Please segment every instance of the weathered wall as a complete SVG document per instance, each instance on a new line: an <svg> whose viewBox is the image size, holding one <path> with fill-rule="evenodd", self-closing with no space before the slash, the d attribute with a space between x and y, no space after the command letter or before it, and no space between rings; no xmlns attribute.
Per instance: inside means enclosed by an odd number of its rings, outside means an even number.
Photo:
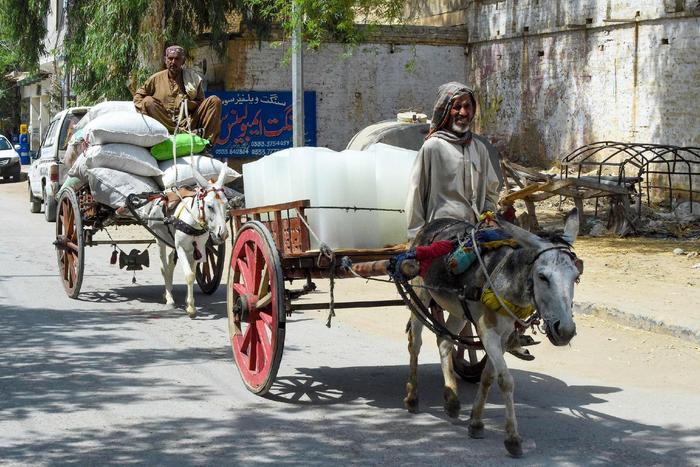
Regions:
<svg viewBox="0 0 700 467"><path fill-rule="evenodd" d="M590 0L485 0L473 3L470 12L467 80L478 89L482 101L480 126L484 133L496 136L513 156L532 163L551 161L560 158L582 144L603 140L659 143L681 145L700 145L700 114L698 108L700 73L700 2L696 0L648 0L630 1Z"/></svg>
<svg viewBox="0 0 700 467"><path fill-rule="evenodd" d="M434 103L437 87L445 82L464 79L467 63L463 45L447 45L370 43L358 47L350 54L341 44L326 44L317 51L304 51L304 89L316 91L317 133L317 144L337 150L343 149L354 134L369 124L382 120L395 118L397 112L408 109L416 109L429 114ZM287 46L275 47L271 43L242 38L229 41L226 58L222 61L205 49L199 50L193 63L201 69L202 59L207 61L206 77L210 88L229 90L291 90L291 65L283 64Z"/></svg>

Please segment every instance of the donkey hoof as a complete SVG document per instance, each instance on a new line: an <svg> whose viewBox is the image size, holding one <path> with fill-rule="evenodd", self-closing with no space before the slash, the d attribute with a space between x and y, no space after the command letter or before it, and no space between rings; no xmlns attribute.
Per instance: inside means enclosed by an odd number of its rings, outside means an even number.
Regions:
<svg viewBox="0 0 700 467"><path fill-rule="evenodd" d="M418 406L419 408L418 398L408 398L407 396L404 400L404 404L406 409L411 413L418 413Z"/></svg>
<svg viewBox="0 0 700 467"><path fill-rule="evenodd" d="M194 307L192 308L188 308L187 311L188 316L192 319L195 319L197 315L197 312L195 308Z"/></svg>
<svg viewBox="0 0 700 467"><path fill-rule="evenodd" d="M455 393L452 389L446 388L444 390L444 408L449 417L453 418L457 418L461 409L461 404Z"/></svg>
<svg viewBox="0 0 700 467"><path fill-rule="evenodd" d="M504 440L504 445L510 456L517 458L522 457L523 454L522 443L521 439L518 436L513 438L508 438Z"/></svg>
<svg viewBox="0 0 700 467"><path fill-rule="evenodd" d="M473 439L484 439L484 426L483 422L478 422L472 423L470 422L468 429L469 437Z"/></svg>

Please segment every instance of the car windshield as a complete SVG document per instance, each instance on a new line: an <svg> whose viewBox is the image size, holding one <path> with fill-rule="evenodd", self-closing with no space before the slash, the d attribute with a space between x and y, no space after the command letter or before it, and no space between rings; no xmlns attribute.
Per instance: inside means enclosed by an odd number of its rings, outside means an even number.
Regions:
<svg viewBox="0 0 700 467"><path fill-rule="evenodd" d="M0 138L0 150L5 150L12 149L12 146L7 139L3 138Z"/></svg>
<svg viewBox="0 0 700 467"><path fill-rule="evenodd" d="M65 117L59 138L59 148L62 150L66 150L69 142L74 132L75 127L85 114L86 113L70 113Z"/></svg>

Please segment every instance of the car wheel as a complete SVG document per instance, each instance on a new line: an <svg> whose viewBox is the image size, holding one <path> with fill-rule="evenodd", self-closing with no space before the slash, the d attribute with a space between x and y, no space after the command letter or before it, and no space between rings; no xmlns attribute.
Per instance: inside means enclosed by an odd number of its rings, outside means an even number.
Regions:
<svg viewBox="0 0 700 467"><path fill-rule="evenodd" d="M46 192L44 191L43 195L45 219L49 222L55 222L56 220L57 205L57 201L52 197L47 196Z"/></svg>
<svg viewBox="0 0 700 467"><path fill-rule="evenodd" d="M30 210L31 213L37 213L41 212L42 203L41 200L40 200L33 196L29 182L27 185L29 194Z"/></svg>

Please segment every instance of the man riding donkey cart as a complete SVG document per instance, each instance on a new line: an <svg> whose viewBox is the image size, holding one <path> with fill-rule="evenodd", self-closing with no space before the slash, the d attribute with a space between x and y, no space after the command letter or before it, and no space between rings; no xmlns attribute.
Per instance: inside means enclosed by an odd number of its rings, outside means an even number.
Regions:
<svg viewBox="0 0 700 467"><path fill-rule="evenodd" d="M476 113L476 102L472 90L461 83L451 82L440 86L431 121L430 131L416 158L410 179L406 209L408 220L408 238L412 243L419 231L428 223L436 219L447 218L465 221L474 225L481 220L495 226L493 220L498 203L499 178L489 156L489 150L481 140L474 137L469 128ZM531 337L523 335L523 328L514 333L509 343L508 352L522 360L533 360L534 356L522 346L535 344ZM460 264L461 269L466 269L467 264ZM464 259L473 261L473 257Z"/></svg>
<svg viewBox="0 0 700 467"><path fill-rule="evenodd" d="M208 140L209 147L215 144L220 131L221 99L216 96L210 96L205 98L203 89L201 76L193 70L183 67L186 58L184 48L173 44L166 49L164 58L166 69L152 75L135 93L133 99L137 111L150 116L161 122L167 128L170 133L174 133L177 126L178 131L185 131L189 129L195 134ZM186 101L186 115L181 115L181 106Z"/></svg>
<svg viewBox="0 0 700 467"><path fill-rule="evenodd" d="M224 186L227 168L223 166L217 180L205 180L192 164L192 171L200 187L193 189L181 187L158 198L145 208L149 229L157 235L162 265L161 270L165 279L165 301L169 304L174 303L172 292L173 272L176 258L181 258L187 284L187 313L192 318L196 318L196 309L194 305L193 284L195 277L195 262L205 261L206 242L211 239L214 245L220 245L228 236L226 225L226 210L229 202L240 203L240 194ZM194 71L183 67L186 56L184 48L177 45L166 47L164 58L166 69L152 75L134 94L133 101L137 111L161 122L171 134L180 133L189 133L208 140L204 150L211 148L217 141L221 123L221 99L216 96L205 97L202 85L202 77ZM177 218L174 222L166 222L166 214L171 219ZM168 255L167 245L175 248ZM207 222L203 222L205 210L208 217ZM170 238L172 245L162 240ZM203 217L197 219L197 214Z"/></svg>

